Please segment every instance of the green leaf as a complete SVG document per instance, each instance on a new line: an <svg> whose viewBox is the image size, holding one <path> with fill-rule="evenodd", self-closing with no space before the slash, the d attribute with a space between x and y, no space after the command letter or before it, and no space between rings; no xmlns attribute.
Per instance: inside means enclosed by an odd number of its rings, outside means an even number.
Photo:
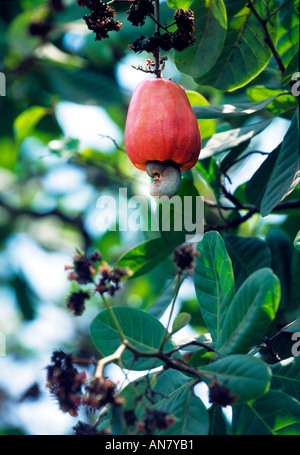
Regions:
<svg viewBox="0 0 300 455"><path fill-rule="evenodd" d="M195 114L198 119L206 119L225 118L238 117L246 115L252 115L268 107L278 96L273 94L267 100L264 96L261 101L252 102L245 102L233 104L213 105L206 105L198 107L198 105L194 104L193 110ZM282 90L277 92L282 93Z"/></svg>
<svg viewBox="0 0 300 455"><path fill-rule="evenodd" d="M299 129L297 117L296 113L291 122L291 124L285 136L277 159L274 168L268 181L264 195L261 202L260 212L263 217L266 216L296 187L299 182Z"/></svg>
<svg viewBox="0 0 300 455"><path fill-rule="evenodd" d="M232 427L234 435L298 435L300 428L300 403L293 398L282 392L271 390L252 404L248 403L241 406L235 406L233 409L233 418Z"/></svg>
<svg viewBox="0 0 300 455"><path fill-rule="evenodd" d="M176 317L173 323L171 333L173 334L177 332L187 325L191 320L191 315L187 313L183 312L180 312Z"/></svg>
<svg viewBox="0 0 300 455"><path fill-rule="evenodd" d="M216 405L212 405L209 409L208 411L210 419L210 430L209 435L215 436L220 435L227 435L227 429L226 424L225 417L222 410L222 407Z"/></svg>
<svg viewBox="0 0 300 455"><path fill-rule="evenodd" d="M245 194L246 200L250 203L254 205L258 208L260 208L262 198L265 192L267 185L269 179L272 173L274 168L280 151L281 144L272 151L247 183L245 190Z"/></svg>
<svg viewBox="0 0 300 455"><path fill-rule="evenodd" d="M271 366L272 372L272 377L271 388L279 390L284 392L296 399L300 402L300 356L292 357L281 361Z"/></svg>
<svg viewBox="0 0 300 455"><path fill-rule="evenodd" d="M155 397L155 402L154 409L166 412L175 418L175 423L165 430L157 431L154 434L164 434L169 436L174 435L204 435L208 434L209 428L209 420L207 411L201 399L194 395L192 386L193 382L180 372L173 370L168 370L158 376L157 380L154 387Z"/></svg>
<svg viewBox="0 0 300 455"><path fill-rule="evenodd" d="M298 103L297 99L290 93L282 90L264 87L265 86L254 86L248 88L246 92L251 100L258 103L270 100L272 101L265 106L266 110L270 112L274 115L278 115L282 114L282 116L291 119L294 112L284 113L287 111L297 107Z"/></svg>
<svg viewBox="0 0 300 455"><path fill-rule="evenodd" d="M213 378L227 387L228 387L232 394L236 396L236 403L240 404L259 398L267 392L270 386L271 380L271 370L263 361L257 358L239 354L235 354L217 360L198 370L201 372L211 374ZM212 381L204 376L203 380L209 385Z"/></svg>
<svg viewBox="0 0 300 455"><path fill-rule="evenodd" d="M249 276L258 269L271 266L271 258L270 251L266 243L261 239L253 237L242 237L226 235L225 238L225 242L228 253L231 259L234 273L236 291Z"/></svg>
<svg viewBox="0 0 300 455"><path fill-rule="evenodd" d="M196 83L200 85L208 85L221 90L233 91L245 85L258 75L267 65L272 55L269 47L264 40L264 33L261 25L257 19L247 6L242 2L242 7L239 11L227 10L228 18L228 28L223 50L212 68L202 76L195 79ZM275 0L264 2L257 0L251 1L257 12L262 19L266 18L273 12L276 7ZM268 22L268 28L272 41L276 43L277 35L277 19L275 14Z"/></svg>
<svg viewBox="0 0 300 455"><path fill-rule="evenodd" d="M158 319L161 317L171 302L173 297L176 285L176 281L174 278L165 288L160 296L154 301L148 309L147 307L147 312Z"/></svg>
<svg viewBox="0 0 300 455"><path fill-rule="evenodd" d="M223 132L214 134L211 138L204 142L204 146L201 151L200 155L200 159L204 159L218 153L222 153L240 145L243 143L248 141L268 127L272 120L266 120L261 122L260 122Z"/></svg>
<svg viewBox="0 0 300 455"><path fill-rule="evenodd" d="M300 251L300 230L299 230L294 240L293 244L296 250Z"/></svg>
<svg viewBox="0 0 300 455"><path fill-rule="evenodd" d="M290 61L295 54L299 46L299 13L297 9L299 5L299 0L294 0L288 3L285 7L280 9L279 14L278 40L276 44L276 49L281 58L283 64L287 67ZM277 62L273 56L271 60L269 66L278 69Z"/></svg>
<svg viewBox="0 0 300 455"><path fill-rule="evenodd" d="M271 267L274 273L276 274L280 281L281 287L281 295L280 308L284 307L287 308L290 300L292 271L292 259L293 249L292 240L288 234L282 228L272 228L268 233L266 237L266 242L270 250L272 258Z"/></svg>
<svg viewBox="0 0 300 455"><path fill-rule="evenodd" d="M170 245L162 238L155 238L140 244L124 254L117 262L114 266L124 267L128 267L133 273L132 278L138 277L150 271L162 262L174 249L174 245Z"/></svg>
<svg viewBox="0 0 300 455"><path fill-rule="evenodd" d="M19 146L23 140L31 134L36 126L45 115L49 114L49 109L45 107L39 106L32 106L20 114L16 118L13 125L15 138L18 145Z"/></svg>
<svg viewBox="0 0 300 455"><path fill-rule="evenodd" d="M222 325L216 349L224 355L236 353L245 353L252 347L259 342L261 337L264 336L268 328L275 317L280 298L280 288L279 279L267 268L262 268L253 273L240 287L226 313L223 317Z"/></svg>
<svg viewBox="0 0 300 455"><path fill-rule="evenodd" d="M164 326L154 317L140 310L127 307L113 307L112 309L120 325L122 331L124 335L133 346L142 351L149 352L153 351L159 348L164 336L165 330ZM93 342L98 351L105 357L114 353L120 345L121 341L113 320L108 310L104 310L95 317L90 326L90 335ZM141 357L135 361L133 355L128 349L122 354L122 362L125 368L139 371L161 365L162 361L154 361L154 358ZM169 340L164 343L164 350L167 351L174 348L174 344Z"/></svg>
<svg viewBox="0 0 300 455"><path fill-rule="evenodd" d="M218 342L224 321L230 304L234 296L234 279L231 261L226 250L224 241L218 232L214 231L210 231L204 235L197 248L200 256L195 259L194 280L195 289L201 312L206 325L214 341Z"/></svg>
<svg viewBox="0 0 300 455"><path fill-rule="evenodd" d="M167 0L167 4L172 8L176 10L181 8L184 9L188 9L190 5L192 0Z"/></svg>
<svg viewBox="0 0 300 455"><path fill-rule="evenodd" d="M191 10L194 11L195 21L195 31L193 35L196 40L195 44L180 52L175 52L175 62L178 70L194 78L199 77L207 72L214 64L222 51L226 35L227 23L226 11L223 0L194 0L191 6Z"/></svg>
<svg viewBox="0 0 300 455"><path fill-rule="evenodd" d="M199 119L198 122L201 134L202 139L209 137L216 133L216 129L215 120L211 119ZM210 107L210 103L199 93L195 91L187 90L186 93L192 107L196 106L209 107Z"/></svg>

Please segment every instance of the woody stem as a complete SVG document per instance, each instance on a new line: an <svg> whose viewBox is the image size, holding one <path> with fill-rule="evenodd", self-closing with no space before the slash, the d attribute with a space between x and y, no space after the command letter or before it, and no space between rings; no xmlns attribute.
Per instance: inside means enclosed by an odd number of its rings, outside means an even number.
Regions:
<svg viewBox="0 0 300 455"><path fill-rule="evenodd" d="M160 55L159 46L153 53L153 54L155 61L155 68L154 73L155 73L157 78L161 78L160 59ZM159 0L155 0L155 20L157 27L157 32L159 35L160 31L160 27L159 22L160 22L159 13Z"/></svg>

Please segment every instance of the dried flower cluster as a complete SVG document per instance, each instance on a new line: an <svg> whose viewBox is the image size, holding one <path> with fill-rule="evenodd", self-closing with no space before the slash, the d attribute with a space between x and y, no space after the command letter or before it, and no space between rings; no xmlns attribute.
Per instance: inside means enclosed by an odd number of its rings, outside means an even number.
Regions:
<svg viewBox="0 0 300 455"><path fill-rule="evenodd" d="M149 52L153 52L159 48L165 51L169 51L172 48L177 51L181 51L190 45L195 43L195 38L192 36L195 29L194 24L194 13L190 10L177 9L174 14L174 19L177 29L175 32L166 31L162 34L157 32L151 37L147 38L143 35L136 39L129 47L132 50L139 53L143 51Z"/></svg>
<svg viewBox="0 0 300 455"><path fill-rule="evenodd" d="M73 264L65 267L65 270L70 271L68 278L71 281L75 281L81 285L88 285L93 284L94 286L93 292L97 292L100 294L108 293L110 296L114 296L115 292L119 290L120 288L121 281L131 274L130 270L120 267L111 268L107 263L103 262L101 254L97 251L88 257L82 253L78 253L73 256ZM82 315L86 307L86 301L91 298L92 290L80 290L71 293L67 299L67 306L73 313L76 317Z"/></svg>
<svg viewBox="0 0 300 455"><path fill-rule="evenodd" d="M83 19L84 19L89 30L93 31L95 34L95 41L99 41L105 38L109 38L108 32L113 31L120 31L122 24L118 21L114 19L115 14L115 10L105 3L100 0L77 0L77 5L81 7L86 6L90 10L90 14L84 15Z"/></svg>
<svg viewBox="0 0 300 455"><path fill-rule="evenodd" d="M194 249L191 244L184 244L186 245L182 245L175 250L174 253L173 257L173 261L176 265L181 271L186 270L193 270L195 266L194 258L199 256L199 252Z"/></svg>
<svg viewBox="0 0 300 455"><path fill-rule="evenodd" d="M225 407L229 405L230 406L234 405L236 401L237 397L237 396L232 394L229 388L220 383L216 380L213 380L209 387L209 402L218 406Z"/></svg>

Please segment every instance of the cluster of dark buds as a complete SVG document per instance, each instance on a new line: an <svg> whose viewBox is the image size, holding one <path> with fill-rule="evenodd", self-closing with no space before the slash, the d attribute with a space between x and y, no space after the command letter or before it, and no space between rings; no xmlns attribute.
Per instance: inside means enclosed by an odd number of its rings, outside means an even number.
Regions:
<svg viewBox="0 0 300 455"><path fill-rule="evenodd" d="M164 51L168 51L172 48L177 51L181 51L195 43L195 38L192 36L195 29L194 22L194 13L190 10L177 9L174 14L174 20L177 27L176 31L172 32L167 30L163 33L156 32L153 36L147 38L143 35L136 39L128 48L138 53L143 51L150 52L154 52L160 48Z"/></svg>
<svg viewBox="0 0 300 455"><path fill-rule="evenodd" d="M88 257L82 253L75 254L73 257L73 265L65 267L65 270L72 270L68 277L70 281L76 280L80 284L86 284L94 282L94 275L97 273L96 264L102 261L102 257L99 252L95 252L90 256Z"/></svg>
<svg viewBox="0 0 300 455"><path fill-rule="evenodd" d="M107 292L110 296L114 296L115 292L120 289L120 283L123 278L130 276L131 272L127 269L118 266L112 269L111 269L109 265L105 263L99 267L100 277L98 283L96 287L96 291L100 293L101 295Z"/></svg>
<svg viewBox="0 0 300 455"><path fill-rule="evenodd" d="M90 298L90 294L87 292L81 291L71 293L69 297L67 299L67 308L72 311L75 316L81 316L83 313L86 307L85 305L85 301Z"/></svg>
<svg viewBox="0 0 300 455"><path fill-rule="evenodd" d="M38 36L44 39L52 31L53 27L53 21L55 17L55 13L58 13L64 11L65 7L62 0L48 0L47 9L47 13L43 19L35 19L30 22L28 29L29 34L32 36Z"/></svg>
<svg viewBox="0 0 300 455"><path fill-rule="evenodd" d="M46 370L47 372L47 380L46 384L50 391L50 394L56 398L59 404L60 409L64 412L68 412L71 416L77 416L79 407L81 402L82 387L87 375L83 372L79 372L74 366L72 356L71 354L67 354L60 350L53 352L51 359L51 364L47 366Z"/></svg>
<svg viewBox="0 0 300 455"><path fill-rule="evenodd" d="M144 26L146 17L154 13L154 8L153 1L151 0L135 0L131 5L129 11L127 11L128 17L128 21L129 21L135 26Z"/></svg>
<svg viewBox="0 0 300 455"><path fill-rule="evenodd" d="M194 258L199 256L199 252L194 249L191 244L185 244L175 249L173 257L173 261L176 265L180 271L189 270L193 270L195 266Z"/></svg>
<svg viewBox="0 0 300 455"><path fill-rule="evenodd" d="M234 405L236 401L237 397L237 396L231 393L230 389L223 384L219 383L217 380L213 380L211 384L209 386L209 402L218 406L225 407L229 405L230 406Z"/></svg>
<svg viewBox="0 0 300 455"><path fill-rule="evenodd" d="M109 38L108 32L113 31L120 31L122 24L118 21L114 19L115 14L115 10L105 3L100 0L77 0L77 5L81 7L85 6L91 11L90 14L84 16L83 18L89 30L93 31L95 34L95 41L100 41L105 38Z"/></svg>
<svg viewBox="0 0 300 455"><path fill-rule="evenodd" d="M165 430L175 423L174 417L166 412L153 409L148 411L145 419L137 422L136 427L137 431L141 433L150 435L154 433L155 430Z"/></svg>
<svg viewBox="0 0 300 455"><path fill-rule="evenodd" d="M105 435L110 434L105 430L98 431L95 427L95 426L89 424L81 421L78 421L76 425L73 428L74 434L77 435Z"/></svg>
<svg viewBox="0 0 300 455"><path fill-rule="evenodd" d="M81 285L88 285L93 284L94 286L93 292L98 292L102 295L107 292L110 296L114 296L115 292L119 290L121 282L123 279L131 275L131 271L126 268L116 266L113 270L107 263L103 263L101 254L97 251L87 257L84 253L78 253L73 256L73 264L65 266L65 270L70 271L68 278L71 281L75 281ZM86 302L91 296L92 290L79 290L71 293L67 298L67 308L72 311L75 316L81 316L86 307Z"/></svg>
<svg viewBox="0 0 300 455"><path fill-rule="evenodd" d="M98 410L107 404L116 405L118 406L123 404L123 400L119 398L116 392L116 385L111 381L107 379L103 381L97 378L85 387L85 393L82 399L82 404L87 406L94 410Z"/></svg>

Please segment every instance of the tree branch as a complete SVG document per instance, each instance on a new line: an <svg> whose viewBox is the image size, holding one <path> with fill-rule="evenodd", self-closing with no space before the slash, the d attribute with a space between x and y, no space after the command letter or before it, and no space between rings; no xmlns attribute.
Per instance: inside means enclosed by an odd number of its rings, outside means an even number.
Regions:
<svg viewBox="0 0 300 455"><path fill-rule="evenodd" d="M272 16L270 16L266 19L261 18L253 5L251 0L247 3L248 8L252 11L254 15L260 23L262 27L265 36L264 40L270 49L277 63L277 64L282 76L285 72L286 69L282 61L280 56L277 51L272 40L267 26L267 22L270 18Z"/></svg>

